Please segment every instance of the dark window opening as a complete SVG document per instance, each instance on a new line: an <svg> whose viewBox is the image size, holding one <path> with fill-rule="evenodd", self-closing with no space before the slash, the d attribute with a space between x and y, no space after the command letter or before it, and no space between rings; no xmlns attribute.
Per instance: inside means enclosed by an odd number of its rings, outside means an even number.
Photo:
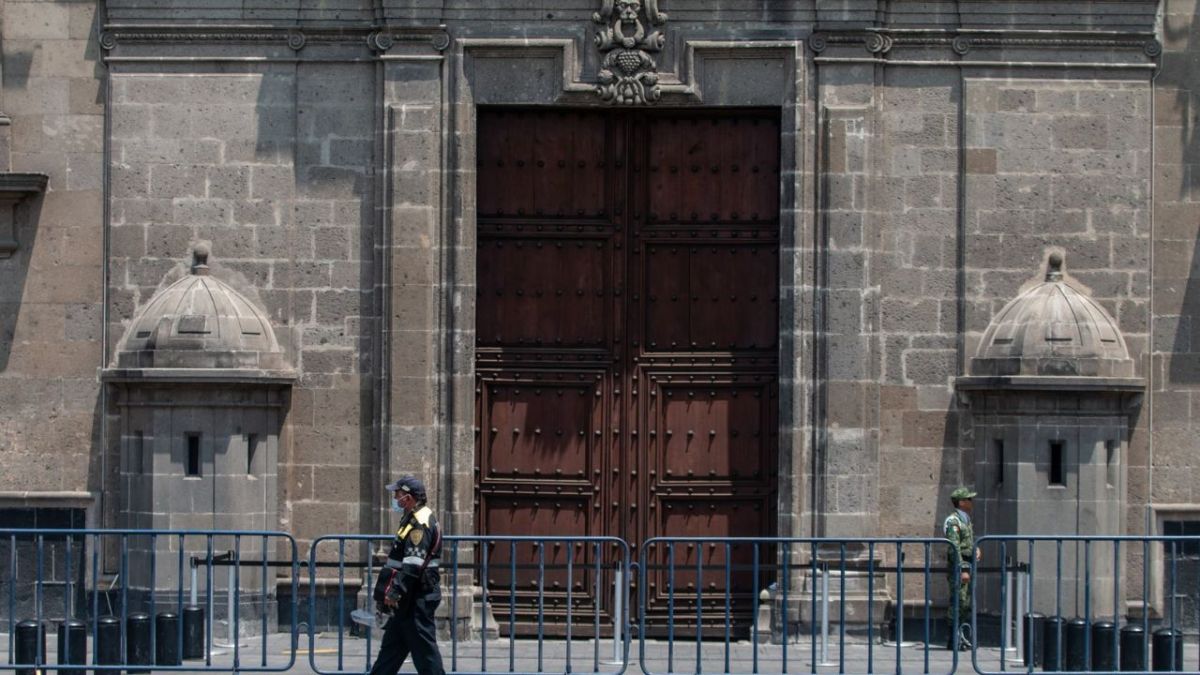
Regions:
<svg viewBox="0 0 1200 675"><path fill-rule="evenodd" d="M993 443L994 447L995 462L996 466L995 483L997 487L1002 486L1004 481L1005 460L1004 449L1004 441L1001 439L995 439Z"/></svg>
<svg viewBox="0 0 1200 675"><path fill-rule="evenodd" d="M1063 441L1050 441L1050 458L1049 485L1065 486L1065 479L1063 463L1064 445Z"/></svg>
<svg viewBox="0 0 1200 675"><path fill-rule="evenodd" d="M2 507L0 511L0 530L30 529L45 530L41 534L6 532L0 538L0 622L5 632L11 631L11 621L18 621L51 611L62 612L64 607L91 608L91 592L94 582L90 572L94 547L102 544L100 536L95 539L78 534L55 533L54 530L82 529L87 527L84 508L59 507ZM30 640L29 647L35 647L35 641Z"/></svg>
<svg viewBox="0 0 1200 675"><path fill-rule="evenodd" d="M250 475L254 474L254 460L258 447L258 438L257 434L246 434L247 456L246 473Z"/></svg>
<svg viewBox="0 0 1200 675"><path fill-rule="evenodd" d="M1197 628L1198 610L1200 606L1200 538L1194 539L1167 539L1161 542L1163 575L1162 580L1163 597L1171 599L1165 608L1164 623L1169 624L1173 621L1175 626L1189 633L1194 633ZM1200 520L1169 520L1162 523L1162 534L1167 537L1200 537Z"/></svg>
<svg viewBox="0 0 1200 675"><path fill-rule="evenodd" d="M201 444L201 435L197 433L191 433L187 435L187 447L186 470L185 475L189 477L197 477L201 476L200 448Z"/></svg>

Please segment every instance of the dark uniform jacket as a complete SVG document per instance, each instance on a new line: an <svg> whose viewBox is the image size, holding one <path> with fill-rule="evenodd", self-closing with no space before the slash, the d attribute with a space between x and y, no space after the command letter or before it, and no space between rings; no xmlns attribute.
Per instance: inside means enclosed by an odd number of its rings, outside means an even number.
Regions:
<svg viewBox="0 0 1200 675"><path fill-rule="evenodd" d="M428 506L421 506L415 511L407 514L401 523L384 567L380 571L374 589L373 598L378 604L390 599L397 602L398 607L404 607L419 595L438 588L439 581L438 564L441 547L441 535L437 520Z"/></svg>

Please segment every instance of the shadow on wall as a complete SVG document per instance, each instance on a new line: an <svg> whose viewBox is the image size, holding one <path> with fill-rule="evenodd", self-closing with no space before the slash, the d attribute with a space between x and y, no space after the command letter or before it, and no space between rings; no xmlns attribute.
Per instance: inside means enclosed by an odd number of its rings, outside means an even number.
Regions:
<svg viewBox="0 0 1200 675"><path fill-rule="evenodd" d="M932 516L933 520L929 533L922 536L943 537L943 522L953 509L949 496L952 491L960 486L975 487L974 449L969 438L965 440L967 446L963 446L964 440L960 421L970 412L959 406L957 396L953 407L947 410L942 445L942 460L937 482L937 492Z"/></svg>
<svg viewBox="0 0 1200 675"><path fill-rule="evenodd" d="M9 258L0 259L0 373L4 373L7 369L14 343L17 338L16 331L23 308L29 306L23 302L25 285L35 243L43 199L41 195L26 201L17 208L15 227L18 247ZM36 340L39 336L34 335L26 337Z"/></svg>
<svg viewBox="0 0 1200 675"><path fill-rule="evenodd" d="M329 411L317 411L316 419L358 430L358 494L347 495L343 501L357 503L356 521L344 524L350 531L385 532L391 528L384 515L383 485L393 477L384 476L378 439L380 358L389 358L377 350L378 318L384 288L379 285L375 193L374 117L371 111L373 74L347 65L314 65L266 71L261 79L255 109L257 124L254 149L257 161L274 165L281 181L290 172L293 184L268 197L265 191L254 196L276 202L278 227L257 227L256 257L273 260L273 287L260 295L293 364L304 367L304 349L325 345L353 349L355 358L349 371L340 367L329 383L325 373L303 371L297 388L333 388L348 401L357 394L357 419L329 420ZM289 448L280 446L280 513L287 495L285 476L292 460ZM354 443L355 432L332 433L337 442ZM317 289L310 293L294 291L307 286ZM309 281L307 273L328 281ZM329 96L329 87L340 93Z"/></svg>
<svg viewBox="0 0 1200 675"><path fill-rule="evenodd" d="M1200 212L1200 159L1200 5L1195 5L1191 17L1169 17L1164 26L1164 44L1170 49L1162 55L1163 72L1157 81L1158 87L1174 91L1174 109L1177 115L1180 166L1174 168L1181 173L1178 181L1160 180L1155 190L1156 208L1160 207L1165 216L1158 231L1170 226L1170 239L1192 240L1192 253L1186 270L1174 271L1165 284L1184 283L1167 377L1171 383L1200 384L1200 241L1196 213ZM1158 132L1159 147L1169 147L1172 131L1167 127ZM1168 13L1175 3L1168 1L1166 5ZM1161 178L1162 172L1155 166L1156 176Z"/></svg>

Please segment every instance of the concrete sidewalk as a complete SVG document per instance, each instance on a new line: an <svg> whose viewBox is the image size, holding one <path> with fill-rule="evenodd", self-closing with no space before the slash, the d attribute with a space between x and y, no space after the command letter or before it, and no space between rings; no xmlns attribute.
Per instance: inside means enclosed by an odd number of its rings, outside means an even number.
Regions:
<svg viewBox="0 0 1200 675"><path fill-rule="evenodd" d="M819 637L817 643L818 664L813 666L813 644L808 635L793 645L775 645L740 642L706 641L700 647L698 660L695 640L647 640L642 646L636 639L630 644L628 663L614 662L612 641L546 639L541 642L530 639L444 642L441 646L447 672L464 673L648 673L847 673L889 672L928 673L994 673L1026 670L1012 650L1002 665L998 648L985 648L956 654L943 648L908 642L897 649L895 643L867 642L865 638L848 636L843 648L831 634L825 660L821 662ZM298 675L360 673L368 671L378 648L377 640L320 632L311 638L302 633L293 652L290 635L276 633L262 638L245 638L236 650L237 669L234 665L235 649L216 640L210 652L211 666L203 660L184 661L183 669L225 671L284 671ZM1184 670L1198 670L1197 646L1192 642L1185 646ZM9 635L0 634L0 663L10 664ZM53 632L47 635L47 652L52 663L57 662L56 640ZM410 661L401 672L414 672Z"/></svg>

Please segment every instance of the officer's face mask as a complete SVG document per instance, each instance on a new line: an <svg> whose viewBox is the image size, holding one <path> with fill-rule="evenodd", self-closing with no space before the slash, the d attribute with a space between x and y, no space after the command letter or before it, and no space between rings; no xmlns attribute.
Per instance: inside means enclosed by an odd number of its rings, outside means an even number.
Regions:
<svg viewBox="0 0 1200 675"><path fill-rule="evenodd" d="M404 513L405 509L401 505L399 501L393 496L390 501L391 505L391 510L396 513Z"/></svg>

